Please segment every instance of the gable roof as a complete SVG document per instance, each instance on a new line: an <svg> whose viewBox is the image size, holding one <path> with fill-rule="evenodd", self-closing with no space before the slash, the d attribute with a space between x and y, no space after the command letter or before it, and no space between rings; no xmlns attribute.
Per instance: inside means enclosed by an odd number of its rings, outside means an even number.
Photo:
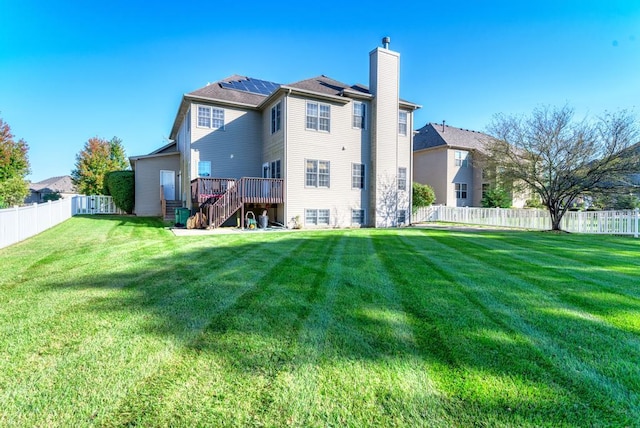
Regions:
<svg viewBox="0 0 640 428"><path fill-rule="evenodd" d="M239 75L234 75L210 84L189 93L184 94L170 133L170 138L175 139L180 125L189 105L188 101L201 101L255 109L261 109L268 103L270 98L279 92L290 91L299 91L300 93L314 95L345 103L349 102L349 98L371 98L372 94L366 86L361 84L349 85L323 75L289 84L281 84ZM414 110L421 107L418 105L400 98L400 106Z"/></svg>
<svg viewBox="0 0 640 428"><path fill-rule="evenodd" d="M419 129L414 137L414 151L429 149L439 147L459 148L461 149L481 151L484 147L485 142L492 138L492 137L484 133L435 123L429 123Z"/></svg>
<svg viewBox="0 0 640 428"><path fill-rule="evenodd" d="M184 95L192 97L243 105L257 107L269 95L281 86L277 83L255 79L245 76L233 75L226 78L196 90ZM262 88L262 92L257 92L258 88Z"/></svg>
<svg viewBox="0 0 640 428"><path fill-rule="evenodd" d="M75 193L76 191L75 185L73 184L71 176L66 175L64 176L59 176L53 177L34 183L30 183L29 187L31 191L38 192L48 192L52 193L56 192L63 193Z"/></svg>

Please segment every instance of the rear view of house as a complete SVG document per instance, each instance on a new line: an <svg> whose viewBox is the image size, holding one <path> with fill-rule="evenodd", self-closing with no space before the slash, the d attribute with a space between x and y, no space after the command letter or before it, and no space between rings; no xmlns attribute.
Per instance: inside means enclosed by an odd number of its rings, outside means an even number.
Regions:
<svg viewBox="0 0 640 428"><path fill-rule="evenodd" d="M389 40L384 38L384 45L371 51L369 57L369 85L343 83L323 75L287 84L234 75L184 95L178 110L170 135L171 143L148 155L130 157L136 176L136 215L163 215L163 207L173 201L192 210L202 209L213 227L239 219L242 223L248 214L258 215L266 211L270 220L289 226L298 223L306 228L323 227L394 226L410 222L410 179L412 175L412 142L413 112L420 106L399 98L399 77L400 55L388 48Z"/></svg>

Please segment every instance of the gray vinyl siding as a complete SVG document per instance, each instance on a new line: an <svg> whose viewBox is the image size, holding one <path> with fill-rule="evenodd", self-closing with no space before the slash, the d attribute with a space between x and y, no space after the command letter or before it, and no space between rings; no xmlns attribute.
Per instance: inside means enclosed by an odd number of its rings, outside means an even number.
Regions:
<svg viewBox="0 0 640 428"><path fill-rule="evenodd" d="M247 110L222 106L214 106L224 109L224 129L197 128L197 113L192 115L191 140L191 159L190 170L192 179L197 177L198 161L211 161L211 177L228 178L259 177L261 173L262 147L262 113L254 110ZM191 112L197 112L197 105L206 105L193 103Z"/></svg>
<svg viewBox="0 0 640 428"><path fill-rule="evenodd" d="M316 100L331 105L331 115L330 132L325 132L306 129L306 100L317 101L312 99L295 96L287 97L286 120L287 151L286 158L287 200L287 222L299 215L303 223L306 209L330 209L330 227L347 227L351 225L351 209L366 209L365 217L369 220L368 201L368 190L370 183L366 180L364 189L351 189L352 162L364 164L367 172L370 167L370 123L364 130L352 128L352 101L345 104ZM313 188L305 186L306 164L307 159L330 161L330 188ZM369 103L365 103L369 112L371 107Z"/></svg>
<svg viewBox="0 0 640 428"><path fill-rule="evenodd" d="M139 216L163 216L159 197L160 191L160 170L171 170L176 172L176 189L178 189L177 175L179 171L180 163L180 156L177 152L175 155L165 155L154 157L144 158L136 160L135 177L135 200L134 213Z"/></svg>
<svg viewBox="0 0 640 428"><path fill-rule="evenodd" d="M285 103L283 98L279 98L279 99L267 106L262 114L262 132L264 144L262 150L262 159L261 163L271 162L280 159L281 163L283 178L285 177L284 164L284 145L285 131L284 127L285 119ZM281 102L281 129L271 135L271 109L279 102Z"/></svg>
<svg viewBox="0 0 640 428"><path fill-rule="evenodd" d="M177 134L177 149L180 153L180 168L176 173L178 184L176 188L177 194L177 198L183 201L183 204L188 207L191 207L190 188L190 180L189 169L191 153L190 149L191 143L191 135L190 130L193 126L193 118L190 112L193 108L188 109L183 118L182 123Z"/></svg>

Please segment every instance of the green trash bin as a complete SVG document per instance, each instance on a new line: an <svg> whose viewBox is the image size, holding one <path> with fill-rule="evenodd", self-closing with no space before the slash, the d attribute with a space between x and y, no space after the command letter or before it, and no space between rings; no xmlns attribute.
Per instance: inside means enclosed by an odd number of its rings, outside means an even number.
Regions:
<svg viewBox="0 0 640 428"><path fill-rule="evenodd" d="M190 210L187 208L176 208L175 211L175 224L178 226L186 226L188 219L190 215Z"/></svg>

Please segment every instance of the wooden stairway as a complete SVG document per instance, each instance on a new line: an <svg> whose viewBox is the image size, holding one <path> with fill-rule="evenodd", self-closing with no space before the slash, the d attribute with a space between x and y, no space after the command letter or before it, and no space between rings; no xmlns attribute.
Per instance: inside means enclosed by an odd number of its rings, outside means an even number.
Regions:
<svg viewBox="0 0 640 428"><path fill-rule="evenodd" d="M243 209L244 203L276 204L284 202L284 180L280 179L272 179L243 177L227 189L226 192L219 197L208 200L201 204L200 207L207 217L209 226L215 228L219 227L241 208ZM241 224L244 228L244 212L242 212L241 219Z"/></svg>
<svg viewBox="0 0 640 428"><path fill-rule="evenodd" d="M175 210L176 208L180 208L183 206L182 201L176 200L166 200L165 202L166 204L164 216L164 220L175 222Z"/></svg>

